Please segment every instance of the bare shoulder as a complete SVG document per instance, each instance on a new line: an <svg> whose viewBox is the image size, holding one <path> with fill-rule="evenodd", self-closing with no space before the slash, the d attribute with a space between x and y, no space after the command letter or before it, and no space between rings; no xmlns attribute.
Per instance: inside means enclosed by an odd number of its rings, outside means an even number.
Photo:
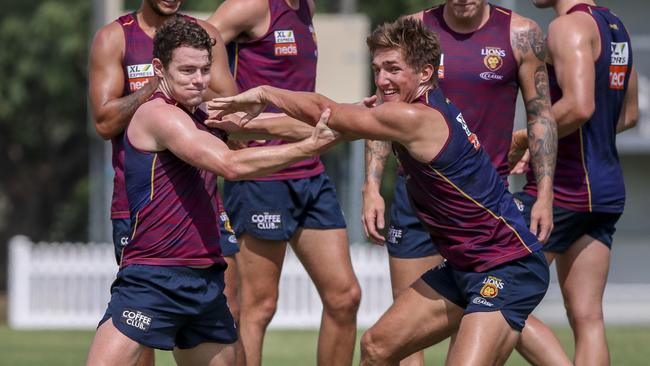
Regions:
<svg viewBox="0 0 650 366"><path fill-rule="evenodd" d="M533 54L539 61L545 61L546 57L546 50L544 33L538 23L531 19L522 16L513 12L511 20L510 31L511 45L516 57L520 61Z"/></svg>
<svg viewBox="0 0 650 366"><path fill-rule="evenodd" d="M204 28L209 35L216 40L217 43L223 43L222 38L219 32L215 26L205 20L197 19L197 23L203 28Z"/></svg>
<svg viewBox="0 0 650 366"><path fill-rule="evenodd" d="M111 50L111 53L115 53L116 50L120 50L121 53L123 53L125 46L124 32L121 25L115 21L114 21L99 29L94 36L92 47L94 49L102 49Z"/></svg>
<svg viewBox="0 0 650 366"><path fill-rule="evenodd" d="M560 37L578 34L579 35L595 35L598 31L596 23L590 15L583 12L573 12L575 13L566 14L555 18L549 25L549 38L554 37Z"/></svg>
<svg viewBox="0 0 650 366"><path fill-rule="evenodd" d="M255 25L261 18L262 20L269 10L268 0L229 0L222 3L217 10L207 21L215 25L215 21L233 21L233 20L245 22L250 25ZM232 17L235 19L219 19L224 17Z"/></svg>

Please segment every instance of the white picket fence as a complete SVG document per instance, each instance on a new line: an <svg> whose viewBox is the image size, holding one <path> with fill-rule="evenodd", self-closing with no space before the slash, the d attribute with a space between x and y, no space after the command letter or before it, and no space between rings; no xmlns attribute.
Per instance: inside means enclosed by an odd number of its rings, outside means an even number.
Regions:
<svg viewBox="0 0 650 366"><path fill-rule="evenodd" d="M9 275L9 325L15 329L91 329L95 326L105 310L109 297L109 289L117 270L114 260L113 248L111 244L57 243L32 243L26 236L16 236L10 240ZM288 249L280 283L280 296L277 312L270 327L279 328L318 328L320 321L322 306L314 286L300 263L292 251ZM363 329L373 324L392 303L386 250L370 244L351 245L351 256L355 272L362 288L362 299L358 315L358 326ZM611 284L607 287L605 299L605 315L608 323L650 324L650 313L647 308L650 303L650 284ZM566 323L561 297L556 284L551 284L548 294L535 313L544 320L551 323Z"/></svg>

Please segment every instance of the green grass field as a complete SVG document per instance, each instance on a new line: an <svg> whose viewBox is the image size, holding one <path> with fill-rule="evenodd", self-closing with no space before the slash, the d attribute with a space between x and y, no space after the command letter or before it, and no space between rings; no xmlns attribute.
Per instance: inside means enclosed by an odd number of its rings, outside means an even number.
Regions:
<svg viewBox="0 0 650 366"><path fill-rule="evenodd" d="M5 326L0 326L0 365L25 366L37 365L60 366L83 365L93 332L88 331L14 331ZM282 331L274 330L267 334L264 350L264 365L273 366L314 365L315 360L317 333L313 331ZM612 365L625 366L645 366L650 364L650 328L632 327L608 327L608 335L612 357ZM443 365L448 343L444 342L426 351L426 365ZM568 352L572 352L572 337L568 328L556 328L556 332ZM175 365L170 352L158 351L156 366ZM524 365L528 364L518 355L514 353L506 365ZM358 346L354 363L358 365Z"/></svg>

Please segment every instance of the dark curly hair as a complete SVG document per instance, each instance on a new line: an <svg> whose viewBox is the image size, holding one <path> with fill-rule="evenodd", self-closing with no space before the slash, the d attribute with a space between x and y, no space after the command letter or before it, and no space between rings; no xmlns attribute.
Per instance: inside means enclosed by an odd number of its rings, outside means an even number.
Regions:
<svg viewBox="0 0 650 366"><path fill-rule="evenodd" d="M430 64L434 67L434 72L430 83L435 86L437 85L437 73L440 61L441 51L438 36L432 31L425 27L421 21L416 19L403 17L391 23L385 23L377 27L367 39L366 42L372 55L379 49L399 49L407 64L416 71L421 71L425 65Z"/></svg>
<svg viewBox="0 0 650 366"><path fill-rule="evenodd" d="M186 46L198 49L204 49L208 51L209 60L212 61L212 48L216 43L215 39L211 38L204 28L194 21L182 16L176 16L165 21L155 34L154 40L153 57L161 60L164 67L167 67L172 58L172 54L175 49L182 46Z"/></svg>

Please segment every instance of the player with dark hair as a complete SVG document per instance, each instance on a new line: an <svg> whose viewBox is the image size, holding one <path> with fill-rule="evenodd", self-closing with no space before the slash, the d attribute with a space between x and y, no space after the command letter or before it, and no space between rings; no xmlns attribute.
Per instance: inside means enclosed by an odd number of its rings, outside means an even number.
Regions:
<svg viewBox="0 0 650 366"><path fill-rule="evenodd" d="M234 343L237 339L236 327L223 295L224 283L223 272L226 266L219 243L219 205L217 199L217 174L232 180L249 178L270 173L318 153L337 141L338 137L321 122L309 138L299 142L278 146L230 150L223 140L226 136L221 130L211 129L205 125L206 114L200 107L211 80L213 38L196 22L179 17L167 21L158 31L154 40L154 72L159 79L157 91L136 110L124 134L124 164L130 216L133 223L130 243L124 249L119 272L111 290L111 299L90 349L87 364L134 365L143 351L149 348L173 350L178 365L232 365L235 361Z"/></svg>

